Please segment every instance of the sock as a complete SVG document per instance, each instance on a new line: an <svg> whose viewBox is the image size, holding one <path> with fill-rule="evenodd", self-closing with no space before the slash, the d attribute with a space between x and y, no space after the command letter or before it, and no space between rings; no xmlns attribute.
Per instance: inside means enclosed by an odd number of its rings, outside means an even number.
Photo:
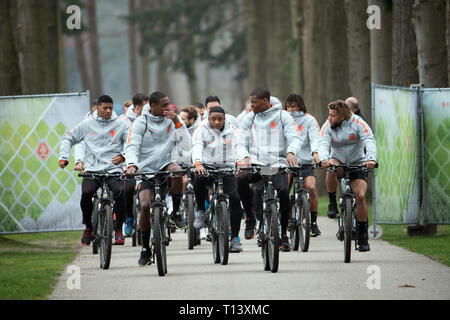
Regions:
<svg viewBox="0 0 450 320"><path fill-rule="evenodd" d="M173 211L175 213L177 213L179 210L182 197L182 195L178 195L172 194L171 197L172 197Z"/></svg>
<svg viewBox="0 0 450 320"><path fill-rule="evenodd" d="M336 192L331 192L333 193L328 192L329 200L330 204L336 204Z"/></svg>
<svg viewBox="0 0 450 320"><path fill-rule="evenodd" d="M317 219L317 212L311 212L311 223L316 223Z"/></svg>
<svg viewBox="0 0 450 320"><path fill-rule="evenodd" d="M150 233L149 231L147 232L141 232L142 246L142 248L150 249L149 248L150 237Z"/></svg>

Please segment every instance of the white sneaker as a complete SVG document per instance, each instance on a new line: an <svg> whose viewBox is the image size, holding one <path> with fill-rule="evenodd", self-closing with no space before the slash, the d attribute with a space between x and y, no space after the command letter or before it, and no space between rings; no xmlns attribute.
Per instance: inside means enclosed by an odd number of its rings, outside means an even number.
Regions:
<svg viewBox="0 0 450 320"><path fill-rule="evenodd" d="M207 236L207 229L205 228L201 228L200 231L200 239L205 240Z"/></svg>
<svg viewBox="0 0 450 320"><path fill-rule="evenodd" d="M196 215L195 218L194 222L193 224L196 229L201 229L205 227L206 213L203 211L199 210Z"/></svg>

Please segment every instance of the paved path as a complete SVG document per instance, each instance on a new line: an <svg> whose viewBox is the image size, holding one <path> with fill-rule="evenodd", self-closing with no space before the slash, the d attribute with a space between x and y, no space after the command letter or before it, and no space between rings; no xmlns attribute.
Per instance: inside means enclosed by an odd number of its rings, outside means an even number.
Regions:
<svg viewBox="0 0 450 320"><path fill-rule="evenodd" d="M168 248L168 274L162 278L157 275L156 265L137 267L140 248L131 246L131 239L127 239L124 247L113 246L111 265L109 270L99 269L99 257L93 255L91 247L83 247L73 264L79 267L81 274L81 289L68 289L67 282L69 274L63 273L50 299L193 299L197 300L224 299L322 299L450 299L450 268L422 255L412 253L381 240L370 240L371 251L366 253L352 252L352 261L348 264L343 263L343 243L338 241L335 236L337 228L335 220L319 217L318 223L323 236L311 239L310 249L307 253L300 252L280 253L279 271L275 273L264 271L260 251L256 244L256 240L242 240L244 252L230 255L228 265L213 264L211 243L204 241L193 250L187 250L186 233L178 231L173 235L173 240ZM379 283L373 278L379 273Z"/></svg>

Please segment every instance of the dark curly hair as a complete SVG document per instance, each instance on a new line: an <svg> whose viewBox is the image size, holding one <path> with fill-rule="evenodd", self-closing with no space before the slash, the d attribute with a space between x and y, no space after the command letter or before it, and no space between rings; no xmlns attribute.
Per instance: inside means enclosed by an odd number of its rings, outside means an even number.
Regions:
<svg viewBox="0 0 450 320"><path fill-rule="evenodd" d="M290 94L286 99L285 104L283 108L284 110L288 109L286 108L286 104L290 104L295 103L299 106L300 111L303 111L305 114L307 111L303 98L300 95L296 94Z"/></svg>
<svg viewBox="0 0 450 320"><path fill-rule="evenodd" d="M328 109L332 110L336 110L337 113L341 115L343 115L345 120L349 119L351 117L352 113L349 107L345 102L341 100L337 100L337 101L332 102L328 105Z"/></svg>

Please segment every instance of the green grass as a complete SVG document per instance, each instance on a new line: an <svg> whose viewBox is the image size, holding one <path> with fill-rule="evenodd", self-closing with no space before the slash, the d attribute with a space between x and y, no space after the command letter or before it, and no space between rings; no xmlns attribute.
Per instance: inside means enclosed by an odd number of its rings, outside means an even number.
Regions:
<svg viewBox="0 0 450 320"><path fill-rule="evenodd" d="M0 300L34 300L45 299L52 291L61 273L64 271L65 267L73 261L78 251L79 245L80 231L72 232L60 232L38 233L22 234L0 235Z"/></svg>
<svg viewBox="0 0 450 320"><path fill-rule="evenodd" d="M381 227L383 231L382 239L392 244L416 253L422 254L450 267L450 225L437 225L437 233L434 235L412 236L408 236L407 231L407 225L392 225L382 224ZM328 208L328 196L319 198L319 205L318 216L325 216ZM372 204L368 202L369 220L369 225L373 225L372 212Z"/></svg>

